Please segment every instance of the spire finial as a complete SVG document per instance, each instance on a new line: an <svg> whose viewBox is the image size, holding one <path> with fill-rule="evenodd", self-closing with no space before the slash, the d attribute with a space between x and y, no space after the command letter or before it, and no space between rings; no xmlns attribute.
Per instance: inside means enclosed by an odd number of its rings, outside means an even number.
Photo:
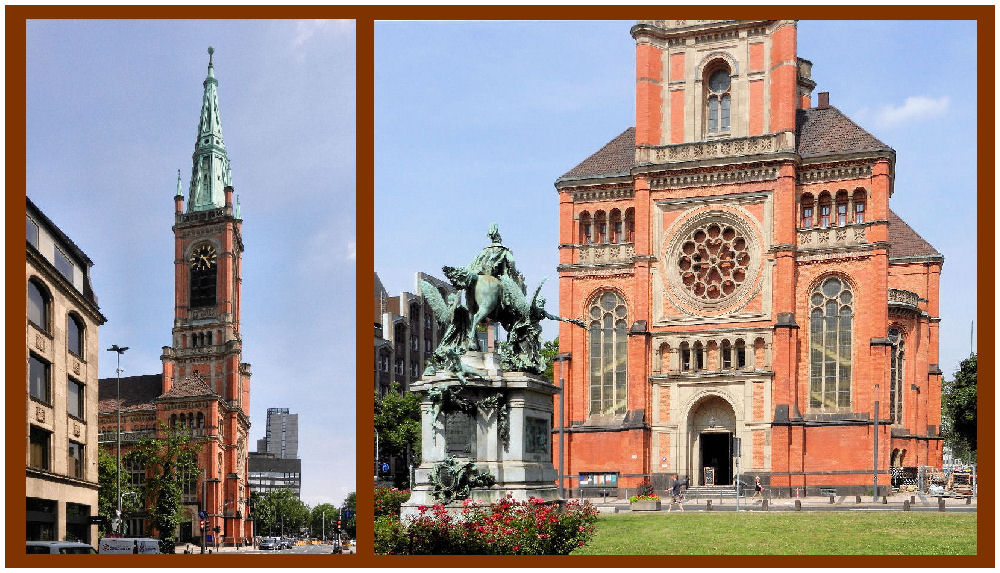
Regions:
<svg viewBox="0 0 1000 573"><path fill-rule="evenodd" d="M214 53L214 48L211 46L209 46L207 51L210 57L209 66L212 66L212 56Z"/></svg>
<svg viewBox="0 0 1000 573"><path fill-rule="evenodd" d="M181 177L181 173L180 169L178 169L177 176L177 185L176 196L182 196Z"/></svg>

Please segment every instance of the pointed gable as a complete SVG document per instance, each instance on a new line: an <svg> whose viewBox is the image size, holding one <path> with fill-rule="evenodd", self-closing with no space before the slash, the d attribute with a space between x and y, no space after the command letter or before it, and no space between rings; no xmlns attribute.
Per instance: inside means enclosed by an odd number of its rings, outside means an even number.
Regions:
<svg viewBox="0 0 1000 573"><path fill-rule="evenodd" d="M882 152L894 154L894 150L863 129L833 106L822 108L799 109L797 113L796 129L797 135L797 152L803 159L823 156L865 152Z"/></svg>

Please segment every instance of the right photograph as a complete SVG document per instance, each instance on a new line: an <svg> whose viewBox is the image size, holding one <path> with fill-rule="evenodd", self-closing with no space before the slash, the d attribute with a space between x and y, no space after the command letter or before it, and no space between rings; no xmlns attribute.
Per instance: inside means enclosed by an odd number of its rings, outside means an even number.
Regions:
<svg viewBox="0 0 1000 573"><path fill-rule="evenodd" d="M372 455L376 554L491 555L977 555L977 544L977 21L633 20L629 21L377 21L374 25L374 442Z"/></svg>

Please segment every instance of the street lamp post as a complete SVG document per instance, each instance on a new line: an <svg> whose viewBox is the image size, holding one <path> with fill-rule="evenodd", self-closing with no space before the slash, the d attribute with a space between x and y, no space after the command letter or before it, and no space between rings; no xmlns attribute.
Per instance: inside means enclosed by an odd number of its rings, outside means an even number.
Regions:
<svg viewBox="0 0 1000 573"><path fill-rule="evenodd" d="M117 510L118 527L115 528L119 533L122 521L122 504L121 481L121 410L120 387L120 375L122 371L120 364L121 356L129 347L119 347L116 343L106 350L118 353L116 357L117 363L116 367L117 389L116 405L117 415L117 439L116 444L117 466L117 495L118 499Z"/></svg>
<svg viewBox="0 0 1000 573"><path fill-rule="evenodd" d="M560 499L565 499L564 482L564 441L565 437L564 428L564 417L565 387L564 383L565 371L565 363L571 359L571 353L558 353L552 361L560 363L559 383L560 393L559 418L559 457L558 480L559 480L558 493Z"/></svg>
<svg viewBox="0 0 1000 573"><path fill-rule="evenodd" d="M873 502L877 503L878 499L878 440L879 410L879 404L878 395L879 385L875 384L874 418L873 445Z"/></svg>
<svg viewBox="0 0 1000 573"><path fill-rule="evenodd" d="M377 483L378 478L379 460L379 434L377 428L373 428L375 436L375 466L374 479Z"/></svg>

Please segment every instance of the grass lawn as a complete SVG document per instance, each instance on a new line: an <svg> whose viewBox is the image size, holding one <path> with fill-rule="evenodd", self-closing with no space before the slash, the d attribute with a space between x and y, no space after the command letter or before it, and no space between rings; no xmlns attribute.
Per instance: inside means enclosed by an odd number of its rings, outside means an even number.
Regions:
<svg viewBox="0 0 1000 573"><path fill-rule="evenodd" d="M592 555L804 555L963 555L976 553L976 513L876 512L714 512L676 511L670 513L609 515L599 517L594 539L573 553Z"/></svg>

